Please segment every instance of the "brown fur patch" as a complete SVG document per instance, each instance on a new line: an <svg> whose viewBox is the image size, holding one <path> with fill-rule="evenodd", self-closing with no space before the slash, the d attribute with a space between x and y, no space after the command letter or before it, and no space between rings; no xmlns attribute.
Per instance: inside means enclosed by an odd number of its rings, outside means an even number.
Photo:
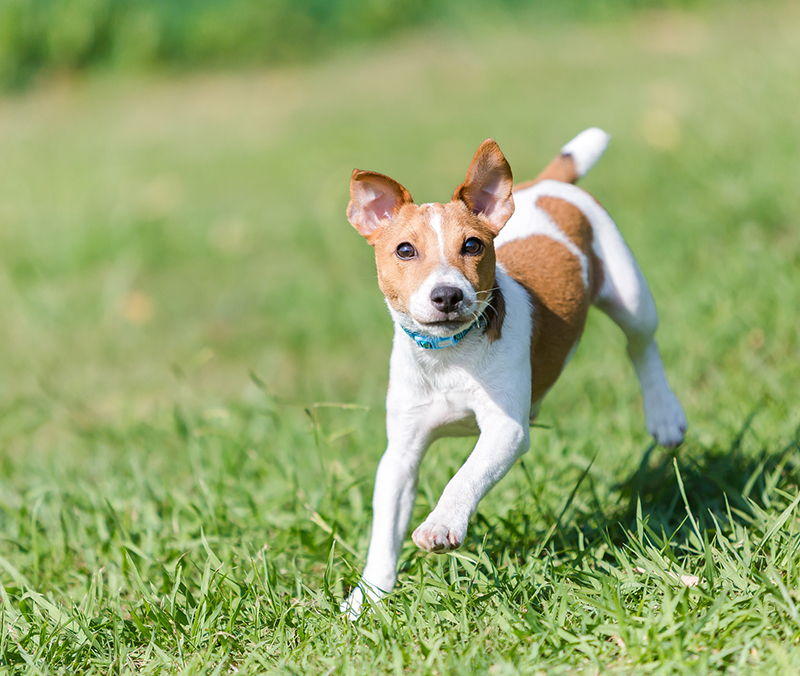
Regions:
<svg viewBox="0 0 800 676"><path fill-rule="evenodd" d="M534 306L534 328L531 341L532 386L531 399L534 403L542 398L559 376L570 352L578 340L583 330L589 305L589 299L582 280L580 261L563 245L544 235L534 235L527 238L510 242L497 250L497 256L510 275L524 287L530 295Z"/></svg>
<svg viewBox="0 0 800 676"><path fill-rule="evenodd" d="M485 312L488 322L485 330L485 334L490 342L500 339L502 334L502 327L505 316L506 309L504 297L500 288L496 287L493 292L489 306Z"/></svg>
<svg viewBox="0 0 800 676"><path fill-rule="evenodd" d="M379 287L392 307L397 311L407 313L411 294L440 263L438 240L436 234L431 228L423 210L415 204L405 204L398 211L393 220L389 221L377 232L377 236L372 243L375 250ZM417 252L417 256L410 260L401 260L396 254L397 247L405 241L413 245Z"/></svg>
<svg viewBox="0 0 800 676"><path fill-rule="evenodd" d="M574 161L571 155L567 154L561 154L554 158L551 162L536 178L518 184L513 187L514 192L528 188L541 181L546 180L555 180L570 183L575 183L579 177Z"/></svg>
<svg viewBox="0 0 800 676"><path fill-rule="evenodd" d="M578 207L562 199L548 196L542 196L537 200L536 205L546 211L557 225L565 234L587 257L589 261L589 268L588 272L590 301L594 301L602 284L602 266L593 249L593 231L591 225Z"/></svg>

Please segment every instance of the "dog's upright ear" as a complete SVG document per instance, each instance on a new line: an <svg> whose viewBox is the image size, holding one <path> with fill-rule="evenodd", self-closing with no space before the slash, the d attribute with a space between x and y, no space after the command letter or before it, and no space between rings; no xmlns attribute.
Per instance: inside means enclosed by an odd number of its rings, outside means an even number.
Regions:
<svg viewBox="0 0 800 676"><path fill-rule="evenodd" d="M347 217L349 221L361 235L365 237L370 244L374 243L381 228L384 223L393 219L400 208L405 204L414 202L411 195L402 185L387 176L378 173L354 169L351 177L350 188L351 199L347 208Z"/></svg>
<svg viewBox="0 0 800 676"><path fill-rule="evenodd" d="M515 210L512 194L513 181L511 169L499 147L493 139L486 139L478 149L468 169L465 181L453 193L453 201L460 200L474 213L483 217L488 223L496 236Z"/></svg>

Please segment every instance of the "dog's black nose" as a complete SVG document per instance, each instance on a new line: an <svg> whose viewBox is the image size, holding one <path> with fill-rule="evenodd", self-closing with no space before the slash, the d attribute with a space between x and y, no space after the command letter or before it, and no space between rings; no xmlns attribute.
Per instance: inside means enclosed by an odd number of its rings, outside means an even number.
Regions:
<svg viewBox="0 0 800 676"><path fill-rule="evenodd" d="M463 293L460 288L449 286L436 286L431 293L431 302L441 313L450 313L454 311L458 305L463 299Z"/></svg>

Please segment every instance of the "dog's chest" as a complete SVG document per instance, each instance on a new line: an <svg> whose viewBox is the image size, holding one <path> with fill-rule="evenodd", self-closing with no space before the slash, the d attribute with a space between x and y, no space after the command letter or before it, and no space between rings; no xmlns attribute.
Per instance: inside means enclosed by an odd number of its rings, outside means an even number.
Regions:
<svg viewBox="0 0 800 676"><path fill-rule="evenodd" d="M387 400L387 409L402 410L413 419L408 421L449 436L472 435L478 431L475 413L485 397L486 383L482 376L486 368L487 352L483 338L477 333L465 338L457 350L423 351L415 346L410 347L404 336L399 336L392 354L390 372L390 385Z"/></svg>
<svg viewBox="0 0 800 676"><path fill-rule="evenodd" d="M436 392L431 396L428 404L425 408L430 428L436 430L436 436L472 436L479 432L475 412L475 399L472 392L453 390Z"/></svg>

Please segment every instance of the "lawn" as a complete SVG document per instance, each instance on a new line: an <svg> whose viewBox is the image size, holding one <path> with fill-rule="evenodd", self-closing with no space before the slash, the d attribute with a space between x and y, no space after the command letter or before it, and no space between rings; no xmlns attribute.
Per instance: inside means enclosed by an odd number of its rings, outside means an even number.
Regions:
<svg viewBox="0 0 800 676"><path fill-rule="evenodd" d="M322 63L262 71L140 74L96 71L85 77L52 74L29 91L0 99L0 673L573 674L800 674L800 190L800 10L796 2L713 3L686 13L641 11L587 24L494 15L410 32L387 42L342 48ZM463 547L453 555L424 555L406 542L398 588L387 601L353 624L339 615L338 604L358 578L369 538L372 478L385 443L382 418L392 326L376 283L371 250L343 217L351 168L375 169L399 179L419 202L448 199L482 139L495 137L520 180L534 176L568 139L587 126L601 126L613 136L609 150L583 183L612 213L648 277L661 314L659 340L667 370L690 420L687 442L673 454L651 445L621 333L601 314L593 313L576 356L543 407L529 452L482 503ZM470 440L438 441L423 465L414 523L420 523L470 449Z"/></svg>

